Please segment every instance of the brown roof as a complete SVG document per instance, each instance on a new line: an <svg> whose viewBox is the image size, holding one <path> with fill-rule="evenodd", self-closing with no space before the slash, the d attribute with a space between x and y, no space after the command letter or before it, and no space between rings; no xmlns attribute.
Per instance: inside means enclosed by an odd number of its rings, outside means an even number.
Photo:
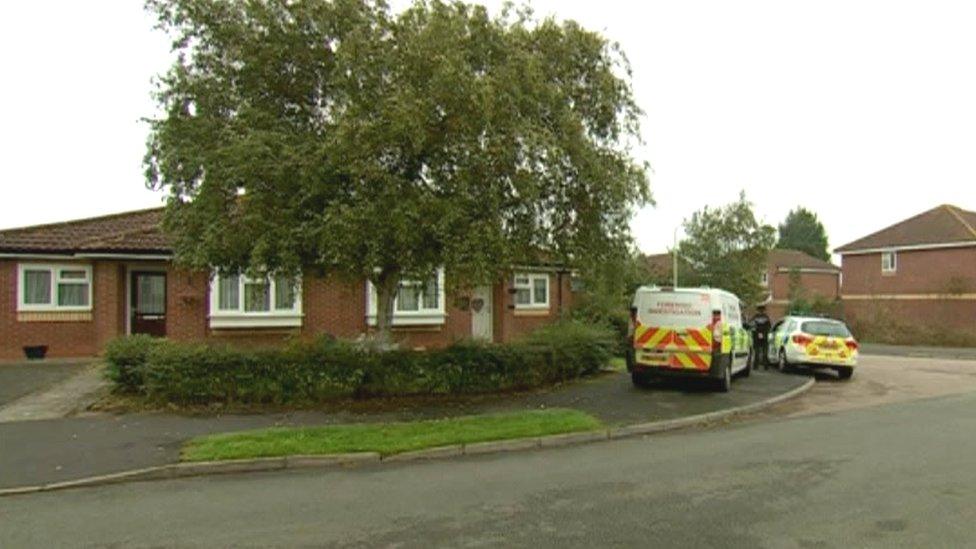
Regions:
<svg viewBox="0 0 976 549"><path fill-rule="evenodd" d="M941 205L838 248L836 252L841 253L872 249L908 246L920 246L967 242L976 243L976 212L967 211L952 205Z"/></svg>
<svg viewBox="0 0 976 549"><path fill-rule="evenodd" d="M673 261L671 253L665 253L661 254L644 255L644 262L649 271L656 274L670 274L673 268Z"/></svg>
<svg viewBox="0 0 976 549"><path fill-rule="evenodd" d="M163 208L154 208L72 221L6 230L0 230L0 253L52 253L56 254L85 253L170 253L170 246L161 228Z"/></svg>
<svg viewBox="0 0 976 549"><path fill-rule="evenodd" d="M804 252L796 250L780 249L772 249L768 255L767 264L774 269L784 268L787 269L797 268L802 269L819 269L840 272L840 268L831 263L809 255Z"/></svg>

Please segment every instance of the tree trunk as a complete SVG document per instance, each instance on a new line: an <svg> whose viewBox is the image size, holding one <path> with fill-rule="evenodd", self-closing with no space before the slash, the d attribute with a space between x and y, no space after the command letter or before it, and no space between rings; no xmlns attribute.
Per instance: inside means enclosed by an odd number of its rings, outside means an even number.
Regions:
<svg viewBox="0 0 976 549"><path fill-rule="evenodd" d="M384 347L392 344L392 326L394 310L394 300L401 280L398 272L382 271L373 283L377 293L377 314L376 337L379 344Z"/></svg>

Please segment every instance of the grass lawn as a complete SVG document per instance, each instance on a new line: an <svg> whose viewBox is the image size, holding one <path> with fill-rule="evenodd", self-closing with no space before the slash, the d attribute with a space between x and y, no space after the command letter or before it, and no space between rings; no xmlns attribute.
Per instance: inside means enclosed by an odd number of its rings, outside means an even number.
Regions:
<svg viewBox="0 0 976 549"><path fill-rule="evenodd" d="M623 357L613 357L609 362L608 366L611 370L621 372L626 371L627 366L626 363L626 359Z"/></svg>
<svg viewBox="0 0 976 549"><path fill-rule="evenodd" d="M339 425L318 427L278 428L203 436L192 439L185 444L181 454L182 461L206 461L299 455L329 454L372 451L387 455L440 446L595 430L603 426L599 420L583 412L567 409L548 409L531 411L400 423Z"/></svg>

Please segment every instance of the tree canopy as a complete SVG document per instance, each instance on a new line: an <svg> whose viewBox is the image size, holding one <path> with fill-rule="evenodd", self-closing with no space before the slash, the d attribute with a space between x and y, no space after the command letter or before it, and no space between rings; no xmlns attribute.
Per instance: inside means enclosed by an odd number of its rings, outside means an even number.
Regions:
<svg viewBox="0 0 976 549"><path fill-rule="evenodd" d="M639 140L640 111L633 98L628 61L615 44L571 21L535 20L527 9L508 8L494 17L485 8L458 2L420 1L396 14L381 0L253 0L148 0L146 5L174 40L175 63L160 79L155 97L164 115L152 120L145 164L149 186L169 193L165 226L173 236L177 260L194 267L256 272L316 270L372 280L378 292L380 330L386 328L400 281L423 278L443 266L456 285L495 281L508 266L546 259L592 265L629 247L629 222L634 208L650 200L646 166L632 159L631 149Z"/></svg>
<svg viewBox="0 0 976 549"><path fill-rule="evenodd" d="M758 221L748 200L743 191L737 201L720 208L706 207L694 213L684 224L685 238L679 243L678 252L687 263L690 271L681 284L686 285L705 285L730 291L747 304L752 305L761 301L764 293L761 283L761 275L765 268L769 251L775 242L775 229Z"/></svg>
<svg viewBox="0 0 976 549"><path fill-rule="evenodd" d="M782 249L798 250L825 261L830 261L830 254L828 248L828 239L824 225L820 221L815 213L801 206L790 211L783 223L778 226L779 238L776 247Z"/></svg>

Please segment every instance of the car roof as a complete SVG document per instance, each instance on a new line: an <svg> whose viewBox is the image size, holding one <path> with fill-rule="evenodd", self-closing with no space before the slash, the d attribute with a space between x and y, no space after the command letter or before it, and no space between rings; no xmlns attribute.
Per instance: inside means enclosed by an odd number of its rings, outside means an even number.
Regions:
<svg viewBox="0 0 976 549"><path fill-rule="evenodd" d="M783 320L794 320L802 322L809 321L819 321L830 322L847 325L841 320L830 318L822 317L800 316L788 315L784 317L783 316Z"/></svg>

